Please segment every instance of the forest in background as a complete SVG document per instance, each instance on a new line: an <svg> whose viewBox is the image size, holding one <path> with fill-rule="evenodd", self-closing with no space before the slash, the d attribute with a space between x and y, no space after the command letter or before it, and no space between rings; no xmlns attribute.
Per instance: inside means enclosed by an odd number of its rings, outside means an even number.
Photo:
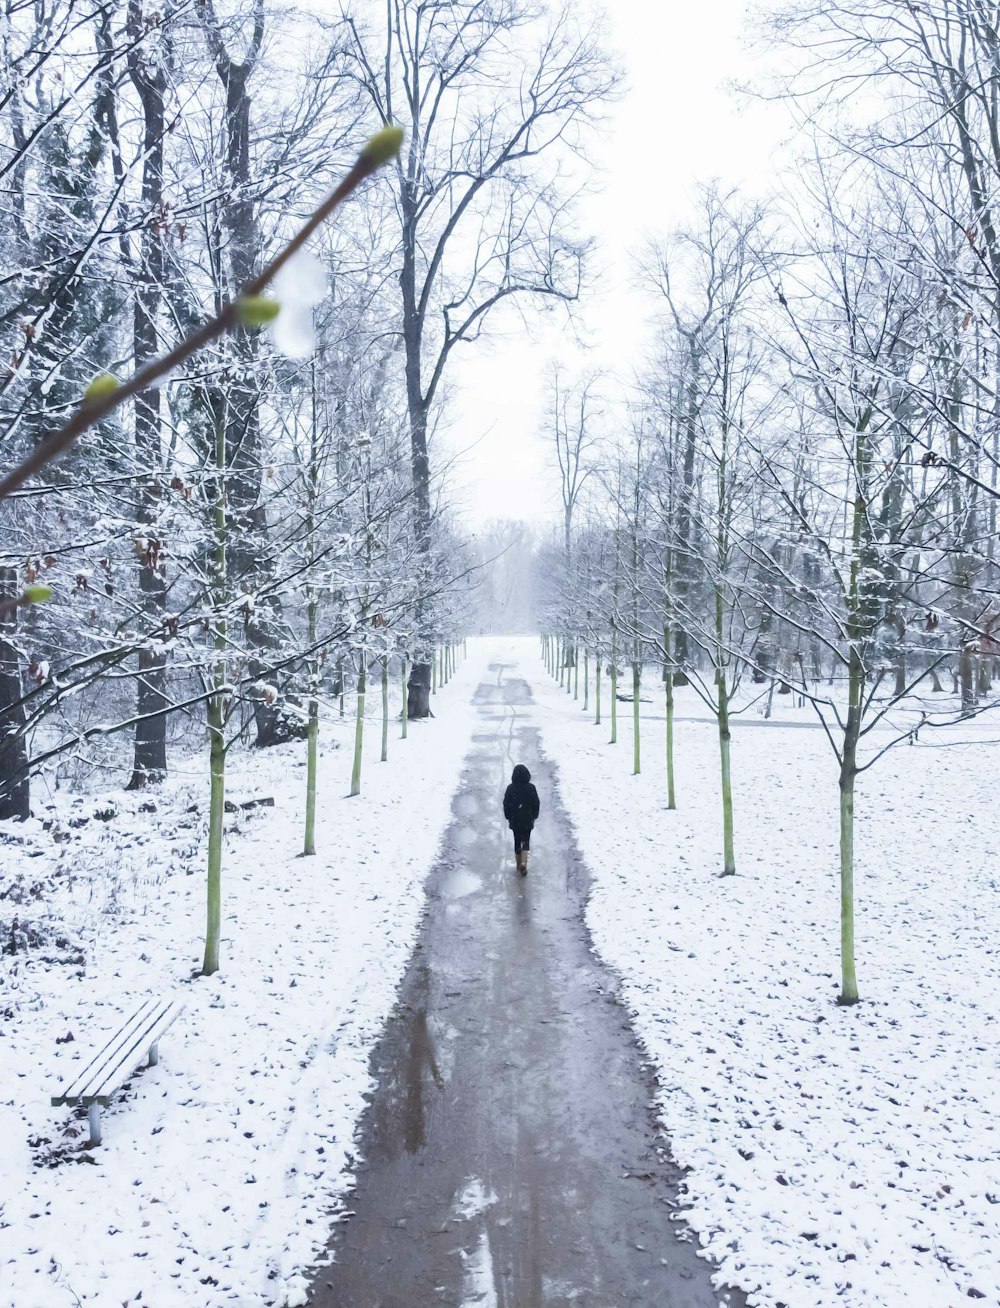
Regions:
<svg viewBox="0 0 1000 1308"><path fill-rule="evenodd" d="M33 785L80 787L115 774L141 789L167 775L171 751L208 750L213 791L208 875L218 878L226 756L231 746L307 741L304 851L314 851L316 744L321 716L351 700L358 721L351 790L359 790L365 702L380 698L385 755L390 685L406 684L402 720L427 716L431 691L467 632L542 628L552 670L609 689L612 716L623 694L637 707L652 664L664 689L668 805L674 805L673 688L690 684L718 725L723 873L735 872L730 717L753 698L790 694L816 709L831 744L841 808L843 1002L858 997L852 956L855 779L897 742L992 709L1000 643L996 576L1000 282L993 182L1000 167L995 26L979 0L948 0L927 11L894 2L771 8L758 36L780 58L767 93L787 105L793 135L768 196L705 182L684 227L652 236L632 262L652 308L648 355L630 376L608 374L598 362L554 363L538 436L548 446L563 509L558 533L501 521L468 529L449 506L447 459L438 452L454 349L482 341L502 307L574 310L597 258L575 210L589 145L617 91L617 68L598 20L521 4L390 5L340 13L239 3L8 3L4 20L3 376L0 417L11 464L43 446L76 410L93 377L128 378L237 301L346 170L372 127L399 123L404 148L276 278L272 326L244 322L103 419L67 456L2 501L0 812L26 817Z"/></svg>

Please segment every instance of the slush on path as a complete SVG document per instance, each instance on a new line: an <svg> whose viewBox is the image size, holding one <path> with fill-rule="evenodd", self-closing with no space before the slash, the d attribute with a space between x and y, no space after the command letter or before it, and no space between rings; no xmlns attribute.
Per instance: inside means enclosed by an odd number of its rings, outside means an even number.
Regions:
<svg viewBox="0 0 1000 1308"><path fill-rule="evenodd" d="M317 1271L308 1303L314 1308L472 1308L563 1308L709 1308L746 1302L741 1296L712 1286L711 1271L677 1212L678 1174L650 1107L655 1087L609 974L591 952L582 916L589 883L561 803L555 771L538 753L537 733L523 720L531 699L527 685L495 664L474 698L481 722L456 795L441 858L428 884L428 912L399 999L371 1063L377 1089L360 1128L357 1185L348 1219L337 1227L331 1243L332 1264ZM532 759L531 772L546 802L533 844L531 877L517 876L500 802L515 762Z"/></svg>

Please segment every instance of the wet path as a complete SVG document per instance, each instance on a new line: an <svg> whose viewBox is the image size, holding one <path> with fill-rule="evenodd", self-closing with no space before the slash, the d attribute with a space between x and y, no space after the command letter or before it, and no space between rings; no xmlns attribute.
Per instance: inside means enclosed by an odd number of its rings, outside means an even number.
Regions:
<svg viewBox="0 0 1000 1308"><path fill-rule="evenodd" d="M674 1219L678 1177L659 1143L649 1105L654 1087L607 974L589 951L582 914L588 884L548 765L538 760L536 733L519 719L517 708L531 702L526 682L508 679L499 665L474 697L482 722L455 798L441 862L429 881L428 913L395 1009L372 1059L379 1089L361 1125L358 1181L350 1219L337 1228L332 1241L333 1265L318 1271L309 1300L310 1308L541 1308L620 1308L708 1308L744 1300L716 1291L688 1233ZM528 761L544 806L527 879L518 877L499 802L514 761Z"/></svg>

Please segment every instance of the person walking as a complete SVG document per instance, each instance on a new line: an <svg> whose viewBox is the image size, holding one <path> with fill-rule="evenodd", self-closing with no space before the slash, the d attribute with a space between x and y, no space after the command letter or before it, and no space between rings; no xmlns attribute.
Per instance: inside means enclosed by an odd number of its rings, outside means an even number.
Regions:
<svg viewBox="0 0 1000 1308"><path fill-rule="evenodd" d="M517 869L522 876L527 874L528 859L531 830L540 813L540 801L536 788L531 782L531 775L526 765L518 764L513 769L511 781L505 792L503 803L503 813L513 833Z"/></svg>

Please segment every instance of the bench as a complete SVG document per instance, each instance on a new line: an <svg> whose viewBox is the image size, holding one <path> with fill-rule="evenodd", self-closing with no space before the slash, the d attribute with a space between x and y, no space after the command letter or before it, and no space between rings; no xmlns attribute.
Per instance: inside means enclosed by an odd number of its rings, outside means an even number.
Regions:
<svg viewBox="0 0 1000 1308"><path fill-rule="evenodd" d="M70 1104L88 1106L91 1148L100 1145L102 1139L100 1113L101 1107L109 1105L112 1096L130 1077L148 1051L148 1067L158 1063L158 1041L183 1010L184 1004L172 999L151 998L140 1007L92 1058L85 1068L68 1081L50 1100L54 1107Z"/></svg>

